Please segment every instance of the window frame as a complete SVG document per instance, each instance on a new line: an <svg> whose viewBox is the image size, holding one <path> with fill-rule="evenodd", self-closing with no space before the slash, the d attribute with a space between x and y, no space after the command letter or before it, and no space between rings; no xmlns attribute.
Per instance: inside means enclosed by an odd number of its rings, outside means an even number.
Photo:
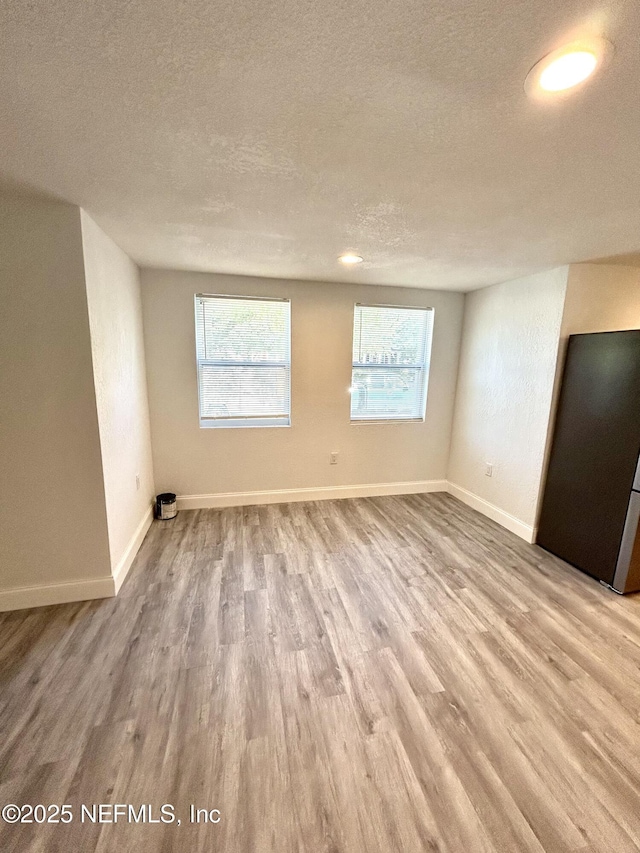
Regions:
<svg viewBox="0 0 640 853"><path fill-rule="evenodd" d="M353 313L351 353L351 382L349 392L349 413L351 425L380 425L393 423L416 424L425 422L428 398L431 363L431 356L435 323L435 309L430 306L424 306L355 302ZM431 315L431 321L430 335L428 322L425 328L425 337L424 360L422 364L366 364L356 363L353 358L355 339L356 312L357 308L373 308L397 310L413 310L422 311ZM375 369L381 369L386 371L421 370L422 392L422 413L420 417L410 416L378 416L358 418L354 418L352 414L353 374L356 368Z"/></svg>
<svg viewBox="0 0 640 853"><path fill-rule="evenodd" d="M291 300L287 297L248 296L232 294L195 293L194 298L194 314L197 394L198 394L198 415L200 429L221 428L246 428L267 427L274 428L291 427L291 414L292 403L291 396ZM226 299L235 301L274 302L284 303L288 306L286 334L286 359L282 361L263 361L259 362L224 359L201 359L199 354L198 315L199 301L207 299ZM264 368L282 367L286 369L289 412L273 416L256 415L220 417L202 416L202 392L201 369L203 367L241 367Z"/></svg>

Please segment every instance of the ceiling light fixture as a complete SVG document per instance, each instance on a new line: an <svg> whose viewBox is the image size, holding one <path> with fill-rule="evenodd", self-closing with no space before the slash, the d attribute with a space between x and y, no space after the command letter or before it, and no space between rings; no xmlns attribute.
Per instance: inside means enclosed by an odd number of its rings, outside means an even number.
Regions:
<svg viewBox="0 0 640 853"><path fill-rule="evenodd" d="M597 57L589 51L578 51L562 55L545 68L540 76L539 84L544 91L553 92L563 91L579 84L592 74L597 64Z"/></svg>
<svg viewBox="0 0 640 853"><path fill-rule="evenodd" d="M346 265L355 265L363 262L363 257L353 253L345 253L338 258L340 262Z"/></svg>
<svg viewBox="0 0 640 853"><path fill-rule="evenodd" d="M529 96L540 99L559 96L574 89L590 77L607 62L613 51L611 43L601 38L585 38L585 39L568 44L546 55L531 69L525 81L525 90Z"/></svg>

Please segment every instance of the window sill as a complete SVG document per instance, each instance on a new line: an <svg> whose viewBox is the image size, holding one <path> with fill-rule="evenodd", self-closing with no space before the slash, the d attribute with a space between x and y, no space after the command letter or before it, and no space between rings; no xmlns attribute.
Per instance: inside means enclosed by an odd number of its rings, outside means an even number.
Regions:
<svg viewBox="0 0 640 853"><path fill-rule="evenodd" d="M200 429L258 428L287 428L291 426L290 420L274 419L228 419L220 420L213 419L209 420L200 420Z"/></svg>
<svg viewBox="0 0 640 853"><path fill-rule="evenodd" d="M350 419L350 425L377 425L400 424L417 424L425 422L425 418L384 418L375 419Z"/></svg>

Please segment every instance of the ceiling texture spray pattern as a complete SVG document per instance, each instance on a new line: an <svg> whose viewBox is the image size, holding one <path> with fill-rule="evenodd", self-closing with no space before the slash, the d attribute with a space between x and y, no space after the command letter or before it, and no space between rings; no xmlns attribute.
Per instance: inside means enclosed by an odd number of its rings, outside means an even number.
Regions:
<svg viewBox="0 0 640 853"><path fill-rule="evenodd" d="M556 265L640 250L640 4L635 0L606 0L599 8L584 0L397 0L274 0L268 3L198 0L4 0L0 8L0 177L83 206L133 259L143 265L280 277L467 290ZM607 70L562 103L535 103L526 97L522 83L539 57L586 31L604 35L615 44L615 55ZM347 270L336 258L348 249L362 255L365 261Z"/></svg>

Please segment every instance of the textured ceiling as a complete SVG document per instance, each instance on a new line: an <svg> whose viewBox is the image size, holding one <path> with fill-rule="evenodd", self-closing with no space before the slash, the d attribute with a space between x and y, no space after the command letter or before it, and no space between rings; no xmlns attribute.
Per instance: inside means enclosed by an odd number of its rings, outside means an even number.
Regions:
<svg viewBox="0 0 640 853"><path fill-rule="evenodd" d="M465 0L20 0L3 0L0 9L0 176L83 206L139 264L281 277L340 280L466 290L558 264L640 250L640 2L633 0ZM533 103L524 96L523 81L530 67L549 50L584 32L604 33L616 46L613 63L584 89L561 103ZM359 267L344 269L335 258L344 249L355 249L367 259Z"/></svg>

